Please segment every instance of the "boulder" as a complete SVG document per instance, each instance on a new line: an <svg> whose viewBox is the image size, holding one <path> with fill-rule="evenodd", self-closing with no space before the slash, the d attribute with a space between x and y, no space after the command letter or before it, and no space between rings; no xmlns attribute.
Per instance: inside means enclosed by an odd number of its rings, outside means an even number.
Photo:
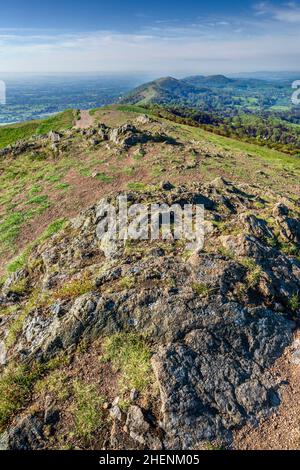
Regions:
<svg viewBox="0 0 300 470"><path fill-rule="evenodd" d="M10 428L2 437L0 441L2 441L1 445L7 450L18 450L25 451L42 449L44 445L43 423L38 416L34 415L28 415L18 421L16 425Z"/></svg>

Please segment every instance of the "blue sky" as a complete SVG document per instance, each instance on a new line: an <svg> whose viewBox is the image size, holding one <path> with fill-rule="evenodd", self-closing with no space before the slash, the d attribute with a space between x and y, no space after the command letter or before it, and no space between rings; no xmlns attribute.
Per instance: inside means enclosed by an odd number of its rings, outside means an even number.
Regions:
<svg viewBox="0 0 300 470"><path fill-rule="evenodd" d="M149 2L130 0L126 1L76 0L46 0L42 2L35 0L12 0L1 5L0 18L0 72L112 72L151 72L159 74L224 73L263 70L300 70L300 1L284 2L276 0L264 2L246 0L214 1L188 0L177 2L153 0Z"/></svg>

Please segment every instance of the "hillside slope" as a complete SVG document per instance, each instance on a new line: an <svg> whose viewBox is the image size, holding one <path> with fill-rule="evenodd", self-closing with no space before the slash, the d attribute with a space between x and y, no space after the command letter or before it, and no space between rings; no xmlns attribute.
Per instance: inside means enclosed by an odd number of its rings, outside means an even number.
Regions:
<svg viewBox="0 0 300 470"><path fill-rule="evenodd" d="M10 125L0 126L0 149L8 146L22 139L27 139L34 135L42 135L51 131L58 131L72 128L75 120L75 111L71 110L67 110L67 111L60 113L46 119L31 121Z"/></svg>
<svg viewBox="0 0 300 470"><path fill-rule="evenodd" d="M116 148L114 144L100 141L96 129L91 131L77 130L61 132L57 143L53 142L56 136L34 138L13 148L1 151L7 156L0 158L0 252L2 271L6 261L15 255L32 242L53 222L74 216L81 210L111 191L131 189L137 186L145 189L149 183L156 184L167 176L179 184L188 180L203 181L219 176L234 180L255 182L282 192L288 178L289 184L285 191L295 199L299 196L298 178L300 167L299 160L269 149L217 136L196 128L169 122L156 117L154 122L142 125L141 129L166 132L181 144L171 145L156 142L152 142L125 150ZM112 127L117 127L129 121L135 121L138 115L145 112L139 108L128 106L116 106L91 113L95 122L100 121Z"/></svg>
<svg viewBox="0 0 300 470"><path fill-rule="evenodd" d="M299 107L291 105L291 92L290 85L286 83L272 83L264 81L251 79L230 79L221 75L207 77L199 76L194 76L179 80L170 77L162 78L140 86L123 97L120 101L124 104L143 106L154 109L158 107L166 108L178 118L184 118L212 132L222 135L246 140L252 143L256 142L291 154L299 155L300 149L300 142Z"/></svg>
<svg viewBox="0 0 300 470"><path fill-rule="evenodd" d="M270 419L284 407L284 369L273 373L287 348L298 348L294 338L298 328L300 280L299 160L271 150L220 137L196 128L145 115L141 108L115 106L92 111L94 126L88 129L73 129L29 139L2 151L0 176L2 180L0 233L2 237L2 264L12 255L12 245L19 257L8 265L9 274L3 278L0 293L0 447L8 449L140 449L202 449L215 447L242 448L242 439L236 433L241 429ZM202 251L190 252L186 240L129 241L120 243L99 239L95 234L104 197L116 206L118 195L125 192L132 203L204 204L205 208L205 245ZM290 449L298 446L296 438L289 443Z"/></svg>
<svg viewBox="0 0 300 470"><path fill-rule="evenodd" d="M149 104L163 104L167 105L174 104L192 108L196 108L226 115L231 112L241 110L254 111L271 110L277 108L279 109L284 107L287 111L292 107L290 99L291 95L291 86L287 81L279 82L273 82L261 80L249 79L234 79L219 75L205 77L197 75L180 79L176 79L172 77L163 77L138 87L126 95L121 100L122 103L136 104L140 105Z"/></svg>

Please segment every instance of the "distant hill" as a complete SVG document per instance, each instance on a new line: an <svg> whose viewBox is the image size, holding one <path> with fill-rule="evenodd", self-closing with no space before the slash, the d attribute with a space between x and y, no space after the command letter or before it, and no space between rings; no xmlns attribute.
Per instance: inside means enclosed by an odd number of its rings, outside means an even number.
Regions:
<svg viewBox="0 0 300 470"><path fill-rule="evenodd" d="M136 104L140 105L151 104L169 105L172 104L193 108L201 108L202 111L215 112L225 115L231 115L241 110L258 111L284 107L289 110L291 107L291 91L290 84L285 81L278 81L274 82L252 78L229 78L223 75L204 76L200 75L196 75L181 79L177 79L172 77L163 77L140 86L121 98L121 103L126 104Z"/></svg>
<svg viewBox="0 0 300 470"><path fill-rule="evenodd" d="M195 86L187 80L180 80L170 77L163 77L140 86L136 88L121 100L124 103L137 104L142 105L152 103L168 103L184 99L188 101L189 97L198 95L200 93L209 93L210 91L206 88L199 90L197 86Z"/></svg>
<svg viewBox="0 0 300 470"><path fill-rule="evenodd" d="M222 86L230 84L235 84L236 80L228 78L223 75L203 76L199 76L195 75L197 76L191 76L184 79L183 78L184 82L197 87L200 85L203 86L205 85L209 87L214 86Z"/></svg>

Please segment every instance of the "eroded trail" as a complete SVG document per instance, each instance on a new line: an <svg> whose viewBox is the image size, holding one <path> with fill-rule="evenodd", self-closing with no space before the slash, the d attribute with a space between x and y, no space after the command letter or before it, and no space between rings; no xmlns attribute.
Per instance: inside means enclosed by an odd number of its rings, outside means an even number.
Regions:
<svg viewBox="0 0 300 470"><path fill-rule="evenodd" d="M94 119L92 115L91 117L89 110L80 110L80 119L76 121L75 126L75 128L80 129L86 129L94 125Z"/></svg>

